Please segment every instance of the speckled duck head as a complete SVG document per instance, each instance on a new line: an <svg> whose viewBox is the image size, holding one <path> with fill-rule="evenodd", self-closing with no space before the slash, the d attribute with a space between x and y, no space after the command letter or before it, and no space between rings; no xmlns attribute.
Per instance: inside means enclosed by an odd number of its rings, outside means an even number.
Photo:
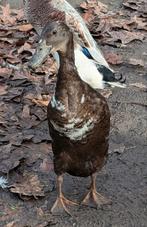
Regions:
<svg viewBox="0 0 147 227"><path fill-rule="evenodd" d="M65 23L57 21L53 21L55 22L51 22L47 23L42 32L40 38L39 44L37 50L37 55L36 53L37 58L43 58L41 57L46 55L45 53L44 55L44 50L48 53L62 52L63 53L65 52L67 47L67 43L71 40L73 35L69 28ZM36 62L38 61L34 58L33 61Z"/></svg>

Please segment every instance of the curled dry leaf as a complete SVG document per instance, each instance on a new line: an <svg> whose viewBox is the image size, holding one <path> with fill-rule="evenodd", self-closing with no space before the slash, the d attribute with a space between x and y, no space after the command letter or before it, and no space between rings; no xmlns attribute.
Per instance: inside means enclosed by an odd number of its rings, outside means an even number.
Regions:
<svg viewBox="0 0 147 227"><path fill-rule="evenodd" d="M11 12L10 5L8 4L5 5L7 6L0 6L0 7L2 10L2 15L0 15L0 19L2 20L4 24L12 24L12 25L16 22L16 18L11 16Z"/></svg>
<svg viewBox="0 0 147 227"><path fill-rule="evenodd" d="M38 99L32 99L32 102L39 106L48 106L49 102L51 98L50 96L46 96L46 98Z"/></svg>
<svg viewBox="0 0 147 227"><path fill-rule="evenodd" d="M13 149L15 148L10 144L6 145L1 146L0 153L1 154L0 157L0 172L4 173L8 173L19 165L21 161L24 157L23 151L18 151Z"/></svg>
<svg viewBox="0 0 147 227"><path fill-rule="evenodd" d="M138 1L134 0L127 0L122 4L126 7L140 12L146 13L147 11L147 1L145 0L136 0Z"/></svg>
<svg viewBox="0 0 147 227"><path fill-rule="evenodd" d="M139 66L144 67L145 64L143 60L142 59L138 59L130 58L128 62L130 64L135 66Z"/></svg>
<svg viewBox="0 0 147 227"><path fill-rule="evenodd" d="M95 12L99 13L100 12L107 13L108 11L108 6L107 5L102 3L102 2L95 0L88 0L80 4L80 7L85 10L88 10L92 8L94 11L95 9Z"/></svg>
<svg viewBox="0 0 147 227"><path fill-rule="evenodd" d="M147 87L145 84L141 83L133 83L129 85L132 86L145 90L143 89L145 89L146 91Z"/></svg>
<svg viewBox="0 0 147 227"><path fill-rule="evenodd" d="M136 28L139 30L143 30L147 31L147 19L142 17L140 17L136 15L135 15L132 20L136 25Z"/></svg>
<svg viewBox="0 0 147 227"><path fill-rule="evenodd" d="M36 116L38 120L39 119L41 121L43 121L47 119L46 106L45 108L37 106L36 104L32 110L31 109L31 114Z"/></svg>
<svg viewBox="0 0 147 227"><path fill-rule="evenodd" d="M123 61L120 55L113 53L105 53L105 57L108 62L109 63L113 65L118 65L122 63Z"/></svg>
<svg viewBox="0 0 147 227"><path fill-rule="evenodd" d="M80 5L84 12L83 16L87 23L92 34L96 37L97 37L99 42L106 43L110 45L114 45L118 46L119 44L117 43L123 43L121 44L125 45L135 40L140 40L142 42L146 35L141 32L136 32L136 30L147 30L147 25L146 16L145 12L147 12L147 4L146 0L134 1L136 0L129 0L124 3L124 5L131 5L137 12L135 15L134 14L129 12L129 14L125 10L115 11L108 11L108 9L105 5L101 5L100 1L92 0L88 1L88 0ZM143 12L145 14L143 15L139 13L138 12Z"/></svg>
<svg viewBox="0 0 147 227"><path fill-rule="evenodd" d="M35 198L44 196L44 194L43 190L44 186L41 184L40 180L39 180L37 175L34 175L34 173L29 172L25 172L27 173L24 173L22 178L21 181L13 184L10 189L11 192L19 194L21 196L27 196L31 197L33 196Z"/></svg>
<svg viewBox="0 0 147 227"><path fill-rule="evenodd" d="M23 32L27 32L31 30L33 29L31 28L33 28L31 24L24 24L22 25L18 25L17 28L18 30Z"/></svg>
<svg viewBox="0 0 147 227"><path fill-rule="evenodd" d="M29 105L24 105L22 113L22 118L29 119L30 117L30 109Z"/></svg>
<svg viewBox="0 0 147 227"><path fill-rule="evenodd" d="M109 98L112 94L112 90L108 89L104 89L106 90L101 90L100 92L105 98Z"/></svg>
<svg viewBox="0 0 147 227"><path fill-rule="evenodd" d="M35 52L31 49L31 45L30 44L26 42L25 44L18 49L18 54L20 54L24 51L28 51L32 53L33 52Z"/></svg>
<svg viewBox="0 0 147 227"><path fill-rule="evenodd" d="M8 66L13 68L13 65L15 69L15 64L17 64L21 63L21 59L17 56L15 56L11 54L9 55L7 55L7 62L11 64L11 65L6 64L8 65Z"/></svg>
<svg viewBox="0 0 147 227"><path fill-rule="evenodd" d="M17 19L17 20L21 20L24 19L24 10L22 9L11 9L13 14L13 16L14 14Z"/></svg>
<svg viewBox="0 0 147 227"><path fill-rule="evenodd" d="M0 77L4 77L9 78L12 73L12 69L6 68L1 68L0 66Z"/></svg>
<svg viewBox="0 0 147 227"><path fill-rule="evenodd" d="M13 75L11 79L12 80L27 80L28 78L26 73L22 70L15 70Z"/></svg>
<svg viewBox="0 0 147 227"><path fill-rule="evenodd" d="M110 33L109 33L111 37L112 38L108 38L107 41L108 42L112 43L117 41L121 41L122 44L127 44L135 40L138 40L143 41L143 40L145 37L145 35L139 32L131 32L123 30L124 31L113 31Z"/></svg>
<svg viewBox="0 0 147 227"><path fill-rule="evenodd" d="M80 4L81 9L85 11L84 12L83 16L84 20L88 23L94 19L95 17L95 15L99 15L100 16L107 13L108 12L108 8L107 5L104 4L98 1L94 0L87 0L87 1Z"/></svg>
<svg viewBox="0 0 147 227"><path fill-rule="evenodd" d="M39 159L42 158L44 160L45 158L50 156L51 152L52 152L51 145L44 142L43 143L35 144L31 142L32 143L28 143L24 145L26 146L23 146L23 150L27 150L26 164L30 166L34 163ZM50 162L50 160L48 157L49 160Z"/></svg>
<svg viewBox="0 0 147 227"><path fill-rule="evenodd" d="M6 85L0 85L0 95L3 95L7 94L8 91L7 90L8 86Z"/></svg>
<svg viewBox="0 0 147 227"><path fill-rule="evenodd" d="M17 219L16 217L16 220L11 222L5 225L7 226L4 227L22 227L22 223L20 223ZM11 217L12 217L12 216L11 215Z"/></svg>

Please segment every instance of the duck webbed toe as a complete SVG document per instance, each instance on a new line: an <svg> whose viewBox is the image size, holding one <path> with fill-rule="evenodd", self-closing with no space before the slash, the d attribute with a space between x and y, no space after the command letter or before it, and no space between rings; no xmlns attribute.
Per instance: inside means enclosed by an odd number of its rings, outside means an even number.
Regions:
<svg viewBox="0 0 147 227"><path fill-rule="evenodd" d="M89 191L84 198L81 203L83 205L85 205L91 207L96 208L96 209L102 205L109 204L111 204L111 200L106 198L99 193L97 192L95 183L96 179L96 174L93 174L91 177L91 185Z"/></svg>
<svg viewBox="0 0 147 227"><path fill-rule="evenodd" d="M57 187L58 193L57 198L51 209L51 213L62 213L64 210L67 214L71 215L70 211L69 211L67 206L71 206L78 205L77 203L72 201L65 198L62 192L62 186L63 180L63 176L61 175L62 176L58 176L57 179Z"/></svg>

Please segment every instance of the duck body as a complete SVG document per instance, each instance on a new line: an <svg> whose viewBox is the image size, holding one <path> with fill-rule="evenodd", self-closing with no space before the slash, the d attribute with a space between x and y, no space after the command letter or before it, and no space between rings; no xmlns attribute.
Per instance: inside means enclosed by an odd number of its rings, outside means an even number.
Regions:
<svg viewBox="0 0 147 227"><path fill-rule="evenodd" d="M92 88L79 77L75 64L73 44L74 46L73 34L65 24L60 22L54 22L46 25L42 33L40 42L52 45L51 46L51 52L58 51L60 58L60 66L57 78L55 92L48 106L47 116L50 134L52 138L52 146L54 157L54 168L57 175L58 195L57 199L51 210L52 212L57 208L62 206L67 213L69 213L66 207L66 203L69 204L74 203L64 198L61 187L63 180L63 174L66 172L73 176L86 177L91 176L91 184L90 191L84 199L82 203L87 204L92 201L96 205L105 201L105 199L97 193L95 184L96 178L96 172L101 169L104 164L107 157L108 149L108 144L110 125L110 114L107 102L104 97Z"/></svg>
<svg viewBox="0 0 147 227"><path fill-rule="evenodd" d="M61 80L57 82L56 91L48 107L48 111L49 127L51 136L53 141L52 144L54 155L54 159L55 171L57 175L62 174L66 172L72 175L76 176L85 177L89 176L93 173L102 168L103 165L107 156L108 148L108 142L110 123L110 115L109 111L108 106L105 99L88 85L81 80L77 75L77 71L70 64L70 62L66 62L68 66L64 66L60 72L59 70L58 78L61 78Z"/></svg>
<svg viewBox="0 0 147 227"><path fill-rule="evenodd" d="M75 63L80 77L83 80L96 90L98 88L103 89L107 85L113 86L124 87L124 84L121 83L122 77L118 78L120 79L115 78L115 74L108 64L100 50L97 44L90 33L85 23L82 18L76 10L65 0L25 0L25 10L28 20L33 26L39 35L41 34L43 28L48 22L57 21L64 22L70 29L73 33L74 37L74 45L73 47L75 51ZM34 68L38 67L45 59L50 52L46 47L42 47L42 54L38 55L38 50L37 50L31 61L30 66ZM83 64L89 62L92 66L93 70L92 77L87 75L83 71ZM59 66L59 58L57 54L54 54L54 58L58 63ZM81 54L78 53L81 52Z"/></svg>

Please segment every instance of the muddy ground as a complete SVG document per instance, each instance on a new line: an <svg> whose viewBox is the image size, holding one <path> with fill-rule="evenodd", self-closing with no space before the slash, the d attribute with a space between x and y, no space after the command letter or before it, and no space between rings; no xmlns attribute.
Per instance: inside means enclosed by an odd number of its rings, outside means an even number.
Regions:
<svg viewBox="0 0 147 227"><path fill-rule="evenodd" d="M101 193L112 200L112 205L103 206L96 210L91 208L81 206L70 209L73 217L70 217L65 214L54 216L49 212L52 205L56 197L55 176L53 172L49 173L42 173L41 178L46 184L45 196L38 199L33 198L28 200L23 200L16 194L11 193L8 189L4 190L0 189L0 214L1 220L0 227L11 227L16 226L25 227L37 227L42 226L69 227L73 226L86 227L147 227L147 111L147 90L142 88L129 85L136 83L146 85L147 69L147 65L144 67L134 66L127 64L123 64L114 68L126 77L127 89L114 88L112 91L113 93L108 100L111 111L111 124L110 145L108 161L106 165L98 175L97 180L97 190ZM66 174L64 184L64 192L67 197L76 201L80 201L85 194L89 185L89 179L85 179L73 177ZM147 62L147 38L142 42L136 41L124 47L117 49L109 47L110 51L121 52L121 55L129 57L133 56L137 59L141 59ZM110 7L121 7L122 0L112 0L110 5L108 0L105 0L104 3L109 3ZM38 164L32 162L28 169L36 170ZM16 175L22 171L23 162L22 166L15 170ZM14 176L14 173L7 176L11 183ZM26 153L29 149L26 144L20 149L26 149ZM47 126L43 136L47 137ZM44 151L44 157L48 155L47 151ZM80 1L74 1L77 6ZM105 45L101 48L105 50ZM36 144L34 144L34 153ZM44 123L47 125L47 121Z"/></svg>

